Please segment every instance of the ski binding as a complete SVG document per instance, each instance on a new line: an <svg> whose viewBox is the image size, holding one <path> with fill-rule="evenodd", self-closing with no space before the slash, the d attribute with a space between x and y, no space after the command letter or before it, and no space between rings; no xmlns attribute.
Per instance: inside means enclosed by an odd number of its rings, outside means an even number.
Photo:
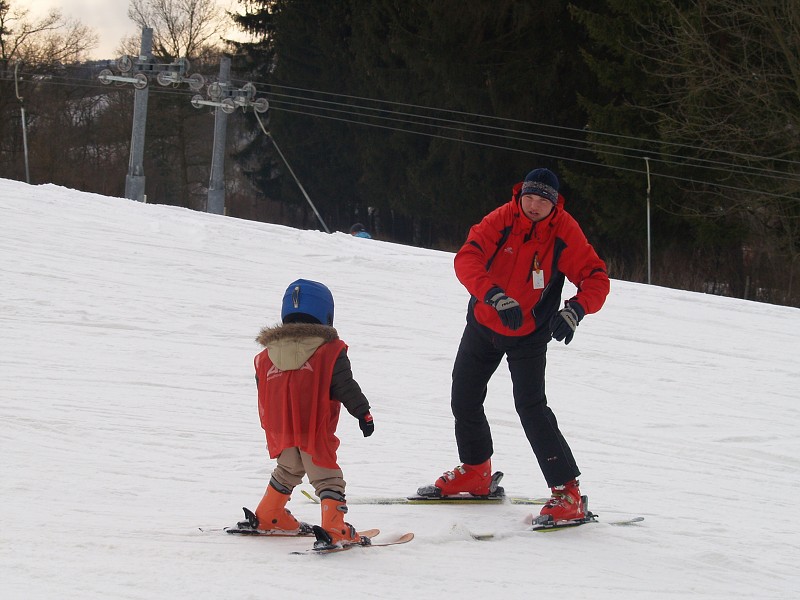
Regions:
<svg viewBox="0 0 800 600"><path fill-rule="evenodd" d="M238 522L236 526L224 528L227 533L232 534L260 536L299 537L314 535L313 526L304 522L299 522L299 528L296 530L269 530L259 529L258 519L252 511L245 507L243 507L246 520Z"/></svg>

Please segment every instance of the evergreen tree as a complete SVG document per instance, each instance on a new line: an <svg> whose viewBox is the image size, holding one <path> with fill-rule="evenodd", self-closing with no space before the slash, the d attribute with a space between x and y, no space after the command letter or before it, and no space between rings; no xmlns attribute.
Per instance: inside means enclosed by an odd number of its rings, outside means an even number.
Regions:
<svg viewBox="0 0 800 600"><path fill-rule="evenodd" d="M272 61L269 72L272 130L313 198L339 219L364 215L368 206L376 209L386 236L425 245L453 246L464 239L467 229L485 213L507 199L512 185L534 166L547 166L558 170L558 159L575 154L552 131L535 123L575 128L585 121L574 92L587 80L576 42L580 35L563 2L552 0L535 3L484 0L467 3L445 0L434 3L417 0L340 0L324 3L283 0L263 4L271 19L255 14L250 22L273 27L269 37ZM298 192L285 183L280 193L299 202Z"/></svg>
<svg viewBox="0 0 800 600"><path fill-rule="evenodd" d="M417 199L416 213L457 225L453 240L462 240L467 228L489 210L508 198L511 186L535 166L548 166L558 171L557 157L565 154L556 138L554 146L540 133L553 131L531 123L574 127L584 119L576 103L575 92L583 78L575 39L576 31L561 1L523 3L511 1L466 3L451 1L436 2L387 0L370 3L362 30L373 37L365 47L373 49L364 61L384 95L404 102L441 108L451 112L433 114L454 122L428 130L443 137L416 143L413 173L405 188L405 204Z"/></svg>
<svg viewBox="0 0 800 600"><path fill-rule="evenodd" d="M583 99L593 129L631 136L611 145L605 136L593 136L599 160L616 169L613 178L605 182L593 176L582 182L587 189L605 185L609 190L643 190L642 169L635 166L645 155L651 158L654 204L660 210L653 215L654 243L659 260L656 282L679 287L746 296L751 283L757 281L762 299L770 295L779 301L792 296L791 283L776 296L767 290L782 286L780 273L789 263L790 283L798 264L797 140L791 132L795 127L798 103L796 69L797 44L791 32L798 26L796 13L783 4L727 0L711 3L694 0L667 0L656 3L610 0L601 3L575 0L574 14L588 31L593 43L585 48L585 57L604 93ZM617 244L629 243L637 263L641 246L624 231L643 231L634 224L643 220L641 203L612 203L608 192L608 211L601 214L601 226ZM783 255L778 267L755 257ZM622 269L627 278L638 279L629 261ZM623 257L621 245L614 253Z"/></svg>
<svg viewBox="0 0 800 600"><path fill-rule="evenodd" d="M244 14L234 13L230 15L235 24L244 32L256 39L252 42L228 41L234 51L231 66L232 72L243 78L258 81L268 81L274 65L274 2L270 0L253 0L248 3L248 10ZM254 115L248 115L246 119L248 124L247 133L242 135L233 156L238 166L258 191L268 196L276 193L275 176L275 162L274 151L270 142L259 129L258 123ZM270 117L266 116L262 119L268 122Z"/></svg>
<svg viewBox="0 0 800 600"><path fill-rule="evenodd" d="M580 96L580 102L587 112L587 139L595 153L595 165L569 168L570 179L581 194L592 201L592 229L611 258L613 276L644 282L647 272L647 208L648 170L650 187L652 243L659 253L672 244L681 245L692 237L690 232L663 208L678 191L671 167L663 161L658 124L649 111L651 94L660 84L640 51L644 22L649 23L664 17L660 3L645 3L634 0L577 0L570 6L574 19L586 28L590 41L583 46L582 55L598 85L589 93Z"/></svg>

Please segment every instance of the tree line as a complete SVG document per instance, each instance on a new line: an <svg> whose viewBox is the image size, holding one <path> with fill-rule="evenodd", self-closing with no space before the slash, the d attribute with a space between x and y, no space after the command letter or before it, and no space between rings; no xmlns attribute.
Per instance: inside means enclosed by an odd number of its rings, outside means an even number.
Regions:
<svg viewBox="0 0 800 600"><path fill-rule="evenodd" d="M457 249L472 224L510 197L511 187L534 167L545 166L559 174L567 204L609 266L611 277L679 288L797 306L800 205L798 167L800 13L798 1L753 3L745 0L661 0L645 3L628 0L478 0L466 3L454 0L249 0L242 14L229 16L252 40L215 46L197 34L195 48L162 42L157 48L164 60L186 55L195 69L212 78L221 52L231 55L236 80L253 82L271 106L265 126L330 228L343 230L360 220L380 239L449 250ZM91 74L80 81L77 65L25 64L26 71L56 79L28 78L21 88L30 114L31 178L121 197L130 136L131 90L99 88ZM148 200L203 210L213 130L211 111L191 108L186 90L151 90L145 166ZM228 215L310 228L320 227L284 161L251 112L230 120L226 164L226 206ZM2 96L0 103L0 176L21 179L18 107L7 57L0 56ZM0 40L11 36L0 19ZM57 136L63 145L46 144Z"/></svg>

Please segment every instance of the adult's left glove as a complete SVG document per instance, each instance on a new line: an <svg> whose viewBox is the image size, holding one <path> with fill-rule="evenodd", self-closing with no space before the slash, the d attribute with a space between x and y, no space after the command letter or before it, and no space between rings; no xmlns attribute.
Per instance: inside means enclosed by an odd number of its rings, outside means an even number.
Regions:
<svg viewBox="0 0 800 600"><path fill-rule="evenodd" d="M359 426L362 432L364 437L368 437L372 435L374 431L374 423L372 415L368 412L359 417Z"/></svg>
<svg viewBox="0 0 800 600"><path fill-rule="evenodd" d="M563 340L565 344L569 344L573 337L576 328L581 320L585 315L585 311L579 303L575 301L565 301L565 308L560 311L552 317L549 323L553 338L559 342Z"/></svg>

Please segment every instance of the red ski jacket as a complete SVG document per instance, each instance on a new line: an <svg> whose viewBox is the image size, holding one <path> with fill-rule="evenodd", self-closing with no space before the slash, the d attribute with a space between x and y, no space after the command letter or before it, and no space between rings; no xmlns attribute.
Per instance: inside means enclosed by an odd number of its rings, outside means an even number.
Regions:
<svg viewBox="0 0 800 600"><path fill-rule="evenodd" d="M564 210L563 196L559 195L559 202L548 217L534 224L521 210L518 199L518 183L511 201L496 209L471 228L466 242L457 253L454 260L456 276L474 298L470 304L479 323L502 335L511 336L523 336L549 326L549 320L560 308L562 290L565 277L579 289L571 300L578 302L587 314L598 312L609 293L610 284L605 263L599 257L572 216ZM522 327L512 330L503 325L496 310L485 302L487 293L494 287L500 287L510 297L519 302L523 315Z"/></svg>

